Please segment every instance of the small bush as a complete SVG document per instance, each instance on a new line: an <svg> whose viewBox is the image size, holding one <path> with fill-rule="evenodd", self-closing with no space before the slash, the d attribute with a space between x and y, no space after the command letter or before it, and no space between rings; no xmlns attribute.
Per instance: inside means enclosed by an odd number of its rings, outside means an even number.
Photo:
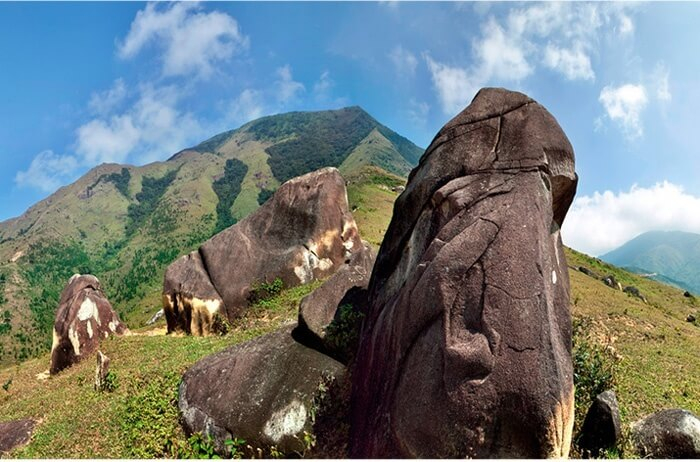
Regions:
<svg viewBox="0 0 700 462"><path fill-rule="evenodd" d="M251 304L257 304L261 302L267 301L279 295L282 291L284 287L283 281L279 277L270 282L258 282L253 284L250 291L248 299Z"/></svg>
<svg viewBox="0 0 700 462"><path fill-rule="evenodd" d="M326 340L329 346L344 360L348 361L352 359L358 347L361 326L364 314L358 310L351 304L344 304L339 307L337 316L326 328Z"/></svg>

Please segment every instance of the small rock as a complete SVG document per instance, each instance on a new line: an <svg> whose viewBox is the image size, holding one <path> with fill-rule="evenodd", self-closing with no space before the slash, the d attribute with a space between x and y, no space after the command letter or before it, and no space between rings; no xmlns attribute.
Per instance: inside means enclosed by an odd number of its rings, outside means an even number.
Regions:
<svg viewBox="0 0 700 462"><path fill-rule="evenodd" d="M154 324L164 316L164 311L165 310L161 309L155 313L152 317L146 324L148 325L152 325Z"/></svg>
<svg viewBox="0 0 700 462"><path fill-rule="evenodd" d="M621 284L619 283L613 275L609 275L602 279L602 280L605 284L614 289L622 290Z"/></svg>
<svg viewBox="0 0 700 462"><path fill-rule="evenodd" d="M584 457L598 458L602 450L613 448L619 440L621 435L621 426L618 403L614 391L607 390L597 396L591 405L585 418L578 440L578 445Z"/></svg>
<svg viewBox="0 0 700 462"><path fill-rule="evenodd" d="M696 317L692 314L688 314L687 318L686 319L687 322L691 322L691 323L696 321Z"/></svg>
<svg viewBox="0 0 700 462"><path fill-rule="evenodd" d="M631 428L631 435L632 441L639 456L645 458L688 459L695 459L700 458L700 421L697 416L684 409L668 409L654 413L634 423Z"/></svg>
<svg viewBox="0 0 700 462"><path fill-rule="evenodd" d="M694 296L688 291L685 291L683 295L684 295L684 297L690 298Z"/></svg>
<svg viewBox="0 0 700 462"><path fill-rule="evenodd" d="M639 289L633 286L627 286L624 288L624 292L641 300L645 303L647 302L646 298L640 293Z"/></svg>
<svg viewBox="0 0 700 462"><path fill-rule="evenodd" d="M37 422L31 419L20 420L0 423L0 456L20 446L28 443L30 439L35 426Z"/></svg>
<svg viewBox="0 0 700 462"><path fill-rule="evenodd" d="M597 277L594 272L587 268L582 266L579 266L578 269L580 272L592 277L597 278Z"/></svg>
<svg viewBox="0 0 700 462"><path fill-rule="evenodd" d="M98 351L97 356L97 365L95 375L95 391L104 391L108 388L107 380L107 376L109 372L110 359L100 351Z"/></svg>

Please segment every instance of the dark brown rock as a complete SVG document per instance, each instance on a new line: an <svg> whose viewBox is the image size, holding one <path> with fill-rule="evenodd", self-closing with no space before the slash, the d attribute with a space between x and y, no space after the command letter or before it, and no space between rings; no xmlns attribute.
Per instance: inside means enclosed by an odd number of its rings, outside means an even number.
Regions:
<svg viewBox="0 0 700 462"><path fill-rule="evenodd" d="M598 279L598 276L591 270L585 267L579 265L578 270L581 272L591 277Z"/></svg>
<svg viewBox="0 0 700 462"><path fill-rule="evenodd" d="M613 275L608 275L602 279L603 283L608 286L614 289L621 290L622 290L622 286L621 285L616 279Z"/></svg>
<svg viewBox="0 0 700 462"><path fill-rule="evenodd" d="M501 89L483 89L469 106L440 131L410 176L407 186L394 205L394 214L375 263L369 289L369 312L365 321L353 381L350 457L399 457L459 458L466 457L566 457L570 448L574 406L568 271L559 231L576 189L573 148L554 118L544 108L525 95Z"/></svg>
<svg viewBox="0 0 700 462"><path fill-rule="evenodd" d="M27 444L30 440L32 433L37 422L31 419L20 420L0 423L0 455L7 453L20 446Z"/></svg>
<svg viewBox="0 0 700 462"><path fill-rule="evenodd" d="M633 286L626 286L623 291L628 294L639 299L645 303L647 303L647 302L646 298L642 295L638 288L637 288Z"/></svg>
<svg viewBox="0 0 700 462"><path fill-rule="evenodd" d="M99 281L95 276L75 274L69 281L62 293L56 315L53 333L50 373L55 374L87 357L98 349L99 341L112 335L121 335L129 331L121 321L103 292Z"/></svg>
<svg viewBox="0 0 700 462"><path fill-rule="evenodd" d="M363 243L365 250L354 255L351 262L342 266L337 272L330 277L318 288L301 301L298 319L299 323L298 334L311 344L318 346L325 352L330 352L331 346L326 344L326 329L336 316L339 307L346 303L353 304L351 300L346 300L346 296L352 288L366 289L367 287L376 255L368 244Z"/></svg>
<svg viewBox="0 0 700 462"><path fill-rule="evenodd" d="M667 409L652 414L634 423L631 428L631 438L638 456L645 458L672 459L700 459L700 419L689 411L681 409Z"/></svg>
<svg viewBox="0 0 700 462"><path fill-rule="evenodd" d="M167 324L167 332L170 333L178 331L196 335L204 335L215 333L215 317L223 312L223 302L218 292L212 284L198 251L195 251L180 258L169 266L164 277L163 300L163 309Z"/></svg>
<svg viewBox="0 0 700 462"><path fill-rule="evenodd" d="M692 312L691 314L688 314L686 318L686 321L691 323L694 322L695 322L696 318L694 314L693 316Z"/></svg>
<svg viewBox="0 0 700 462"><path fill-rule="evenodd" d="M607 390L597 396L591 405L587 413L578 438L578 446L583 456L596 458L600 457L603 450L611 449L615 447L620 440L621 436L621 425L618 402L615 394L612 390Z"/></svg>
<svg viewBox="0 0 700 462"><path fill-rule="evenodd" d="M225 441L233 437L244 439L253 449L260 448L267 457L271 446L284 453L304 450L304 432L311 432L313 403L323 389L320 385L325 381L335 378L340 380L344 373L343 365L313 349L304 346L293 340L291 333L295 325L289 325L276 332L230 348L199 361L185 373L180 387L179 402L183 425L188 434L199 432L211 436L217 453L226 454Z"/></svg>
<svg viewBox="0 0 700 462"><path fill-rule="evenodd" d="M260 208L240 222L218 234L202 245L198 252L175 262L166 275L164 287L164 310L177 315L168 323L186 330L189 319L180 313L196 312L185 303L183 308L178 305L178 296L184 300L211 301L211 306L219 303L219 308L208 310L224 312L230 321L240 316L248 307L251 285L262 282L271 282L279 277L288 288L330 276L356 253L364 250L354 219L349 211L344 180L336 168L325 168L285 182ZM192 333L197 333L193 326Z"/></svg>

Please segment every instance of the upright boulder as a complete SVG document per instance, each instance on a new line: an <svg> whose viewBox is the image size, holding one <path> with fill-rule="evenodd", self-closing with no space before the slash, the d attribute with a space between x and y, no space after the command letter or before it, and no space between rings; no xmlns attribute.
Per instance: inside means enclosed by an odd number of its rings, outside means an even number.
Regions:
<svg viewBox="0 0 700 462"><path fill-rule="evenodd" d="M50 373L55 374L68 367L80 361L97 350L100 340L113 335L121 335L127 332L127 328L121 321L103 292L99 281L95 276L75 274L69 281L61 295L53 332L53 343L51 353Z"/></svg>
<svg viewBox="0 0 700 462"><path fill-rule="evenodd" d="M208 308L198 310L202 313L223 312L230 321L238 317L246 310L251 287L256 283L273 281L279 277L288 288L331 275L355 254L364 250L355 222L349 210L345 182L336 168L325 168L290 180L283 184L267 202L239 223L221 232L202 245L198 252L175 262L168 270L165 278L163 299L165 312L176 313L176 319L169 322L169 326L181 325L186 332L189 319L181 320L181 313L196 312L195 305L204 303ZM187 300L192 300L190 309ZM184 300L180 306L178 300Z"/></svg>
<svg viewBox="0 0 700 462"><path fill-rule="evenodd" d="M638 455L644 458L667 459L700 459L700 419L689 411L681 409L666 409L650 415L634 423L631 428L631 438Z"/></svg>
<svg viewBox="0 0 700 462"><path fill-rule="evenodd" d="M440 131L410 175L406 189L396 201L393 216L377 258L369 287L369 311L364 323L353 378L350 457L517 458L566 457L570 448L574 406L568 271L560 236L560 228L576 191L573 148L555 119L545 108L523 94L500 89L482 89L467 108Z"/></svg>
<svg viewBox="0 0 700 462"><path fill-rule="evenodd" d="M232 438L241 438L254 449L261 449L267 457L272 446L282 453L302 452L305 448L304 432L311 432L315 402L320 398L325 380L342 379L344 372L343 365L313 349L301 345L292 338L293 325L289 325L277 331L207 357L197 363L185 373L179 391L179 406L185 431L189 434L200 432L211 437L216 451L221 454L226 454L225 441Z"/></svg>
<svg viewBox="0 0 700 462"><path fill-rule="evenodd" d="M614 448L620 440L621 436L621 423L618 402L614 391L610 390L606 390L598 395L591 405L587 413L577 441L580 451L584 457L599 458L602 451Z"/></svg>

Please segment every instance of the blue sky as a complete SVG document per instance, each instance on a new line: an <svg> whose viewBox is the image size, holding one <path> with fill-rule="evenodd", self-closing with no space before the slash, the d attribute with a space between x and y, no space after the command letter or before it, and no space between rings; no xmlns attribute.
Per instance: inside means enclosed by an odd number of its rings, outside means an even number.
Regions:
<svg viewBox="0 0 700 462"><path fill-rule="evenodd" d="M259 116L293 110L315 110L360 105L380 121L425 148L442 125L467 105L480 86L501 86L526 92L550 110L565 130L576 150L579 192L563 230L565 243L594 255L604 252L649 229L677 229L700 232L700 162L696 139L696 108L700 107L700 55L696 51L700 13L699 3L403 3L399 2L359 3L10 3L0 2L0 220L9 219L102 162L142 164L167 158L175 152Z"/></svg>

